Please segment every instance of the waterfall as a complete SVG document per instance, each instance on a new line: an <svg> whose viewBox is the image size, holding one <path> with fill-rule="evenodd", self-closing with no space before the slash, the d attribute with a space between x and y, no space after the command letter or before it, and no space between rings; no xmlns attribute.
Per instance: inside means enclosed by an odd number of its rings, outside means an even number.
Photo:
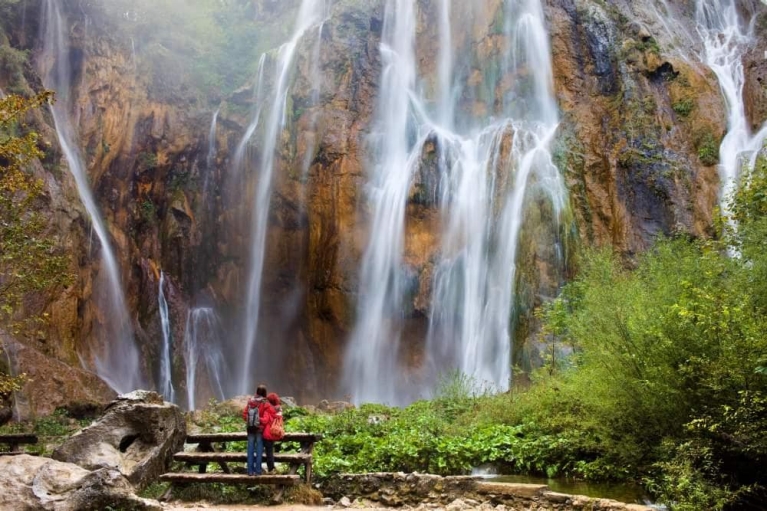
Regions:
<svg viewBox="0 0 767 511"><path fill-rule="evenodd" d="M369 230L370 240L362 261L357 319L345 357L344 366L344 384L355 402L366 401L395 402L398 396L393 385L398 377L399 327L406 276L403 266L405 208L416 154L409 140L409 134L414 131L409 103L416 84L416 68L414 51L415 19L413 0L387 0L381 45L382 73L378 106L378 125L372 135L373 152L379 159L371 169L368 196L372 217Z"/></svg>
<svg viewBox="0 0 767 511"><path fill-rule="evenodd" d="M754 33L753 22L744 23L738 12L737 2L733 0L696 0L696 19L698 31L703 39L704 46L703 61L716 75L721 89L726 101L728 116L728 131L721 143L719 151L720 158L719 169L721 182L720 201L723 214L727 214L727 201L735 189L744 163L753 166L757 155L767 137L767 123L755 136L751 132L746 114L743 90L745 80L743 56L747 48L753 43Z"/></svg>
<svg viewBox="0 0 767 511"><path fill-rule="evenodd" d="M425 194L441 207L443 228L440 251L435 265L429 329L426 344L426 387L433 387L440 373L457 370L504 391L510 386L512 326L509 319L513 310L518 242L529 192L533 185L544 192L553 209L556 223L566 205L566 190L558 169L553 165L549 147L559 124L554 96L550 52L541 4L538 0L508 1L503 5L505 46L492 62L477 62L475 56L454 52L451 31L451 11L459 7L466 9L483 8L444 1L440 3L440 52L438 61L436 102L423 94L416 65L415 50L415 8L413 0L387 0L381 48L383 68L376 126L370 138L376 160L370 170L368 197L371 213L369 242L362 261L357 319L345 356L343 386L355 402L373 401L401 404L415 398L400 366L400 332L412 277L403 263L405 211L414 176L429 172L422 156L429 145L437 148L438 182ZM458 102L460 97L484 98L487 115L466 113ZM489 73L482 83L472 84L468 74L472 66L484 69L497 66L506 81Z"/></svg>
<svg viewBox="0 0 767 511"><path fill-rule="evenodd" d="M42 73L44 85L57 93L57 101L51 109L59 142L68 163L69 169L76 183L80 198L88 214L101 246L102 264L93 288L107 296L99 298L106 324L102 325L101 338L109 341L103 352L93 355L96 373L115 390L122 393L145 387L141 372L140 355L133 336L133 328L124 299L118 263L110 243L108 227L100 214L98 206L91 190L86 168L77 144L77 136L69 112L72 80L69 55L68 29L60 9L61 2L54 0L45 0L44 7Z"/></svg>
<svg viewBox="0 0 767 511"><path fill-rule="evenodd" d="M186 375L187 401L188 410L195 410L197 403L198 371L204 371L208 378L209 386L213 391L217 399L222 400L226 397L224 392L222 377L228 373L221 349L221 328L220 321L214 309L210 307L195 307L190 310L187 316L183 345Z"/></svg>
<svg viewBox="0 0 767 511"><path fill-rule="evenodd" d="M208 172L212 171L214 167L216 154L216 132L217 122L218 116L220 112L220 107L214 113L212 119L209 131L208 142L208 151L206 161L206 166Z"/></svg>
<svg viewBox="0 0 767 511"><path fill-rule="evenodd" d="M297 48L303 37L315 28L320 28L326 12L325 0L302 0L293 34L290 40L278 49L274 70L274 88L266 103L269 109L266 120L261 148L261 157L258 181L253 210L249 270L245 301L242 349L237 387L240 391L245 392L251 389L254 376L252 371L257 343L258 326L261 302L261 287L272 185L272 179L276 165L275 156L282 131L286 125L286 107ZM254 120L245 135L252 135L260 117L260 110ZM320 37L320 30L316 30L318 45Z"/></svg>
<svg viewBox="0 0 767 511"><path fill-rule="evenodd" d="M206 164L205 175L203 181L202 195L204 202L209 203L207 199L210 177L211 173L215 172L216 154L216 135L217 121L220 110L220 106L213 114L208 136L208 150L206 160Z"/></svg>
<svg viewBox="0 0 767 511"><path fill-rule="evenodd" d="M168 304L165 296L164 289L165 279L164 274L161 270L158 293L158 300L163 340L160 365L160 369L159 388L166 401L175 402L175 392L172 380L172 359L171 348L172 344L171 329Z"/></svg>
<svg viewBox="0 0 767 511"><path fill-rule="evenodd" d="M242 168L246 149L259 124L263 105L264 72L266 61L266 54L262 54L259 60L258 67L256 85L254 96L256 104L256 108L253 116L244 134L235 151L234 162L233 167L235 171L240 172Z"/></svg>

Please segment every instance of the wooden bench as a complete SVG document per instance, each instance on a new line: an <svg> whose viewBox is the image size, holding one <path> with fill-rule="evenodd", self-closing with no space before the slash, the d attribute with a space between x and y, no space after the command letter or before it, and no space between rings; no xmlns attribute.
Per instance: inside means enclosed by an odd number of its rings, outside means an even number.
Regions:
<svg viewBox="0 0 767 511"><path fill-rule="evenodd" d="M247 463L247 452L224 452L227 442L247 442L247 432L231 433L199 434L187 435L186 444L197 444L197 451L181 452L174 454L174 460L198 466L198 473L182 472L167 473L160 476L161 481L177 483L206 482L261 484L271 484L287 486L297 483L300 479L297 473L302 465L305 470L304 479L307 484L311 483L312 473L312 456L314 444L322 439L322 435L306 433L286 433L282 440L275 442L275 446L294 442L299 444L299 452L275 452L275 462L289 464L290 468L287 474L272 474L257 476L250 476L242 474L234 474L228 464L235 462ZM223 473L207 473L208 463L218 463Z"/></svg>
<svg viewBox="0 0 767 511"><path fill-rule="evenodd" d="M9 434L7 435L0 435L0 444L5 444L9 446L9 450L0 452L0 456L25 454L24 450L20 450L20 445L31 444L38 444L38 436L31 434Z"/></svg>

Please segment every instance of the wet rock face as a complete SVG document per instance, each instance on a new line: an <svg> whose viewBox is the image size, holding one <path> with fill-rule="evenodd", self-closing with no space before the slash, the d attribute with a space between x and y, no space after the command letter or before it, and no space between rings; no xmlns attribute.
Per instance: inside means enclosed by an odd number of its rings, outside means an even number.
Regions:
<svg viewBox="0 0 767 511"><path fill-rule="evenodd" d="M12 374L18 374L25 372L30 380L25 384L23 393L14 406L22 417L50 414L57 408L73 403L90 403L94 408L115 398L115 393L94 374L64 362L23 344L0 332L0 336L8 356L12 361Z"/></svg>
<svg viewBox="0 0 767 511"><path fill-rule="evenodd" d="M555 86L564 115L557 152L560 168L566 175L582 243L602 245L610 244L629 255L641 252L650 246L657 235L684 232L697 236L705 236L712 223L712 213L717 200L717 172L711 162L702 162L699 157L701 144L721 140L726 126L724 105L714 76L701 65L675 56L671 48L664 48L650 30L648 20L617 4L605 4L583 0L557 0L549 3Z"/></svg>
<svg viewBox="0 0 767 511"><path fill-rule="evenodd" d="M134 495L132 485L116 470L102 469L91 472L74 464L57 461L46 458L26 455L0 457L0 486L3 490L0 494L0 509L24 511L101 511L105 509L123 509L157 511L162 509L158 502L139 498Z"/></svg>
<svg viewBox="0 0 767 511"><path fill-rule="evenodd" d="M138 391L120 396L107 407L106 412L98 421L68 439L54 451L52 457L57 460L73 463L89 470L104 468L117 471L139 489L155 481L168 467L174 453L182 449L186 434L185 421L182 413L176 405L163 402L162 397L153 392Z"/></svg>
<svg viewBox="0 0 767 511"><path fill-rule="evenodd" d="M173 326L174 382L184 381L183 339L187 311L202 300L219 308L227 325L237 323L249 269L252 204L258 172L236 176L232 162L254 106L252 82L228 97L203 100L175 84L172 93L135 70L130 48L116 27L96 24L86 31L81 11L73 12L73 58L79 71L73 108L88 169L120 259L129 307L137 320L136 333L149 379L156 377L161 339L156 295L160 269L165 271ZM562 120L553 150L555 162L566 177L574 219L559 235L563 240L573 231L582 245L611 245L628 257L647 249L658 234L688 233L703 237L710 232L719 183L714 163L700 159L702 147L718 144L725 130L724 104L714 76L693 60L681 59L638 1L548 0L544 4L552 48L555 90ZM306 400L335 393L346 341L354 322L360 260L367 244L369 213L365 195L369 143L381 74L379 45L383 21L383 0L338 0L323 28L319 85L313 76L314 50L308 44L300 47L286 116L289 126L280 136L269 223L263 285L262 338L270 340L270 358L256 370L272 385ZM89 359L89 345L104 345L91 328L101 315L92 293L99 260L86 250L89 229L70 177L65 173L51 180L51 209L57 211L55 229L73 254L73 268L79 268L78 282L59 296L50 307L56 331L50 343L25 358L21 371L39 363L32 408L47 412L47 401L104 401L102 389L78 372L75 385L57 384L55 363L78 366L78 353ZM408 200L405 257L413 296L407 305L404 338L409 364L419 364L419 348L428 327L434 256L440 245L439 181L433 159L437 149L427 144ZM533 308L556 294L561 282L556 259L565 257L539 241L554 236L539 227L550 213L540 204L521 233L516 337L518 347L537 334ZM479 7L452 2L462 22L453 35L456 46L488 58L500 47L493 21L501 1L488 0ZM764 38L760 38L745 62L747 108L754 129L767 117L767 74ZM417 65L434 75L440 41L435 31L436 2L418 0ZM277 19L299 2L253 1L254 16L273 15ZM221 104L212 159L208 160L210 117ZM467 97L461 111L481 114L483 106ZM258 147L248 148L250 160L261 161ZM767 23L763 14L756 23L757 32ZM45 134L55 147L55 134Z"/></svg>

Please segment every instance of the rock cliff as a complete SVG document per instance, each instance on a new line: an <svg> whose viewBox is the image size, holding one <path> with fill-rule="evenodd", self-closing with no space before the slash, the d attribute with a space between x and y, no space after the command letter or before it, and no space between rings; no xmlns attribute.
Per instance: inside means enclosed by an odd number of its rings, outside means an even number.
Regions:
<svg viewBox="0 0 767 511"><path fill-rule="evenodd" d="M218 339L229 360L236 357L244 289L248 276L251 211L259 176L257 165L234 168L239 145L247 162L259 162L260 146L241 142L259 105L256 73L234 87L213 92L188 82L185 69L168 57L163 61L129 37L124 20L111 16L100 2L65 2L72 48L70 60L76 84L72 108L91 182L113 239L148 381L158 381L161 335L157 291L161 269L166 273L172 330L174 383L181 389L189 382L184 352L191 308L215 306L222 326ZM673 39L646 1L548 0L544 5L552 49L555 93L562 119L553 149L555 162L568 183L572 220L561 235L570 254L577 245L610 245L630 258L647 249L657 235L711 236L719 191L715 153L726 128L725 106L715 76L693 56L697 49ZM384 19L382 0L339 0L333 3L322 29L320 50L301 40L286 104L286 127L279 138L265 254L260 333L264 348L253 369L272 386L305 399L336 392L345 341L353 325L360 259L366 246L369 213L364 194L369 141L382 69L379 47ZM110 340L93 338L93 323L105 319L91 293L98 262L89 245L88 222L50 127L50 119L39 119L49 157L38 170L46 179L52 232L69 251L78 279L72 287L49 294L47 309L53 317L44 347L38 339L15 340L51 359L50 365L87 363ZM430 186L427 164L414 184L407 208L404 260L417 280L411 304L404 313L404 339L409 365L419 365L428 321L434 253L439 247L440 208L418 194ZM557 292L563 280L551 247L538 242L545 222L531 216L523 227L519 262L515 363L534 363L535 351L530 349L537 330L532 310ZM501 0L489 0L471 19L457 11L453 39L481 56L498 44L495 26ZM747 111L755 129L767 118L767 74L762 37L745 59ZM254 1L250 23L273 29L260 44L273 49L288 38L278 28L294 19L299 2ZM435 33L436 1L417 0L417 65L434 75L439 41ZM35 22L12 29L9 43L19 48L40 49ZM200 369L199 405L217 394L210 369ZM25 87L40 89L40 82L29 65L24 72ZM45 370L40 370L28 393L44 393ZM26 20L39 19L39 2L25 2ZM765 8L752 4L758 27L767 23ZM66 386L53 401L64 401L81 391ZM212 131L210 118L220 110ZM565 276L575 270L568 262ZM468 99L461 107L475 108Z"/></svg>

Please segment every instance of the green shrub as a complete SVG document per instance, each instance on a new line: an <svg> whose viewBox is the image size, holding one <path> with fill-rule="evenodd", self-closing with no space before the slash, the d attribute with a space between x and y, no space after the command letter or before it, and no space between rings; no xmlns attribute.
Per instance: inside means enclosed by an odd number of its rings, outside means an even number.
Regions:
<svg viewBox="0 0 767 511"><path fill-rule="evenodd" d="M710 132L706 132L701 138L698 144L698 154L699 158L704 165L709 166L716 165L719 161L719 145L712 134Z"/></svg>
<svg viewBox="0 0 767 511"><path fill-rule="evenodd" d="M672 108L676 114L682 117L688 117L692 111L695 106L695 104L692 98L685 98L673 103Z"/></svg>

